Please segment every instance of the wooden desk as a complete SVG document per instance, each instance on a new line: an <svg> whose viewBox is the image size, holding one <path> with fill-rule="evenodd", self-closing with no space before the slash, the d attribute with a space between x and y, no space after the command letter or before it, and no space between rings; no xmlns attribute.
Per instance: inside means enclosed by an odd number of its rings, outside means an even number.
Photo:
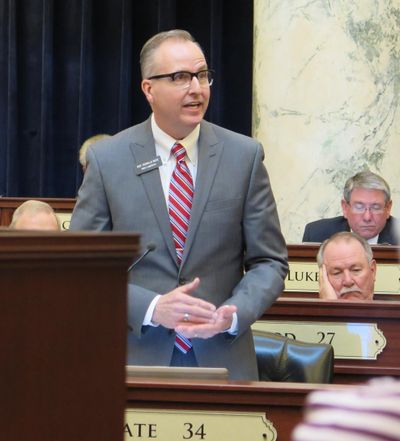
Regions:
<svg viewBox="0 0 400 441"><path fill-rule="evenodd" d="M376 324L378 329L382 332L386 340L386 346L378 356L376 360L335 359L334 382L338 383L363 382L372 377L385 375L400 376L400 302L384 300L380 301L376 300L369 302L328 301L317 299L279 298L263 315L261 321L265 321L300 322L313 323L317 322L336 323L357 323Z"/></svg>
<svg viewBox="0 0 400 441"><path fill-rule="evenodd" d="M11 223L12 215L16 208L24 202L29 199L34 199L42 201L47 203L54 209L57 214L61 214L62 218L64 213L66 215L72 213L76 200L77 199L71 198L38 198L34 197L28 198L18 198L0 197L0 227L7 227ZM65 226L64 229L68 229Z"/></svg>
<svg viewBox="0 0 400 441"><path fill-rule="evenodd" d="M122 439L125 398L126 320L127 269L139 248L138 236L132 233L22 232L9 230L0 236L0 415L0 432L2 440L57 441L83 440L88 441L117 441Z"/></svg>
<svg viewBox="0 0 400 441"><path fill-rule="evenodd" d="M287 245L289 261L316 262L316 256L318 252L320 245L319 243L301 243L299 244L289 244ZM378 263L399 263L400 255L400 246L372 245L373 254Z"/></svg>
<svg viewBox="0 0 400 441"><path fill-rule="evenodd" d="M205 412L255 412L264 414L266 419L271 421L278 434L278 441L290 441L290 434L297 423L301 421L303 405L306 397L311 391L318 389L345 389L349 386L339 385L321 385L297 383L249 382L236 382L232 381L220 382L164 380L156 379L128 379L126 383L127 389L127 409L158 409L201 410ZM207 439L214 441L209 432ZM264 438L269 441L271 438Z"/></svg>

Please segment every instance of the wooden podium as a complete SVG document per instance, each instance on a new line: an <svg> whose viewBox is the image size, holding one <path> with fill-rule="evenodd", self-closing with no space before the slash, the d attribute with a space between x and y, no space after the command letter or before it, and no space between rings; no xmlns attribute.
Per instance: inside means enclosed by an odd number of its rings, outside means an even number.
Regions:
<svg viewBox="0 0 400 441"><path fill-rule="evenodd" d="M1 438L8 441L26 440L35 441L65 441L78 440L115 441L123 439L123 427L126 398L125 382L127 269L138 250L138 235L130 233L43 233L3 231L0 235L0 428Z"/></svg>

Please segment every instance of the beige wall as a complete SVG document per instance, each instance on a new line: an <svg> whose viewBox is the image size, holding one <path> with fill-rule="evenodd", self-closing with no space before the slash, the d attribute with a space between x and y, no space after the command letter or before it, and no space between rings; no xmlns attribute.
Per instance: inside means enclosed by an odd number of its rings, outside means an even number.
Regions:
<svg viewBox="0 0 400 441"><path fill-rule="evenodd" d="M263 143L266 153L266 163L271 179L285 236L288 242L301 242L304 225L309 221L340 214L340 199L345 179L366 167L386 178L392 188L394 207L392 214L400 217L400 107L399 103L400 81L400 0L323 0L310 2L306 0L254 0L254 68L253 135Z"/></svg>

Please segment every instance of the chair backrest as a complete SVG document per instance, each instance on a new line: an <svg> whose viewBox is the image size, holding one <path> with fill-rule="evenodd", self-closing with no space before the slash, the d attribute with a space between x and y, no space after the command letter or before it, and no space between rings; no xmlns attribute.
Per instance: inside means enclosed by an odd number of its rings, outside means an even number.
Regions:
<svg viewBox="0 0 400 441"><path fill-rule="evenodd" d="M333 376L334 356L333 347L328 344L303 342L267 332L253 331L253 336L256 352L260 381L300 382L313 383L331 383Z"/></svg>

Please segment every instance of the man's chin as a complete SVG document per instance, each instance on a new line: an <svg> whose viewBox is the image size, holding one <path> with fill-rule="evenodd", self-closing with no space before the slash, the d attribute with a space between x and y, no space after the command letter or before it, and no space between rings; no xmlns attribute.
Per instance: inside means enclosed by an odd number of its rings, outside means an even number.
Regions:
<svg viewBox="0 0 400 441"><path fill-rule="evenodd" d="M377 233L376 228L372 228L364 227L366 228L361 228L357 231L355 232L357 233L366 240L368 240L378 235L378 231Z"/></svg>

